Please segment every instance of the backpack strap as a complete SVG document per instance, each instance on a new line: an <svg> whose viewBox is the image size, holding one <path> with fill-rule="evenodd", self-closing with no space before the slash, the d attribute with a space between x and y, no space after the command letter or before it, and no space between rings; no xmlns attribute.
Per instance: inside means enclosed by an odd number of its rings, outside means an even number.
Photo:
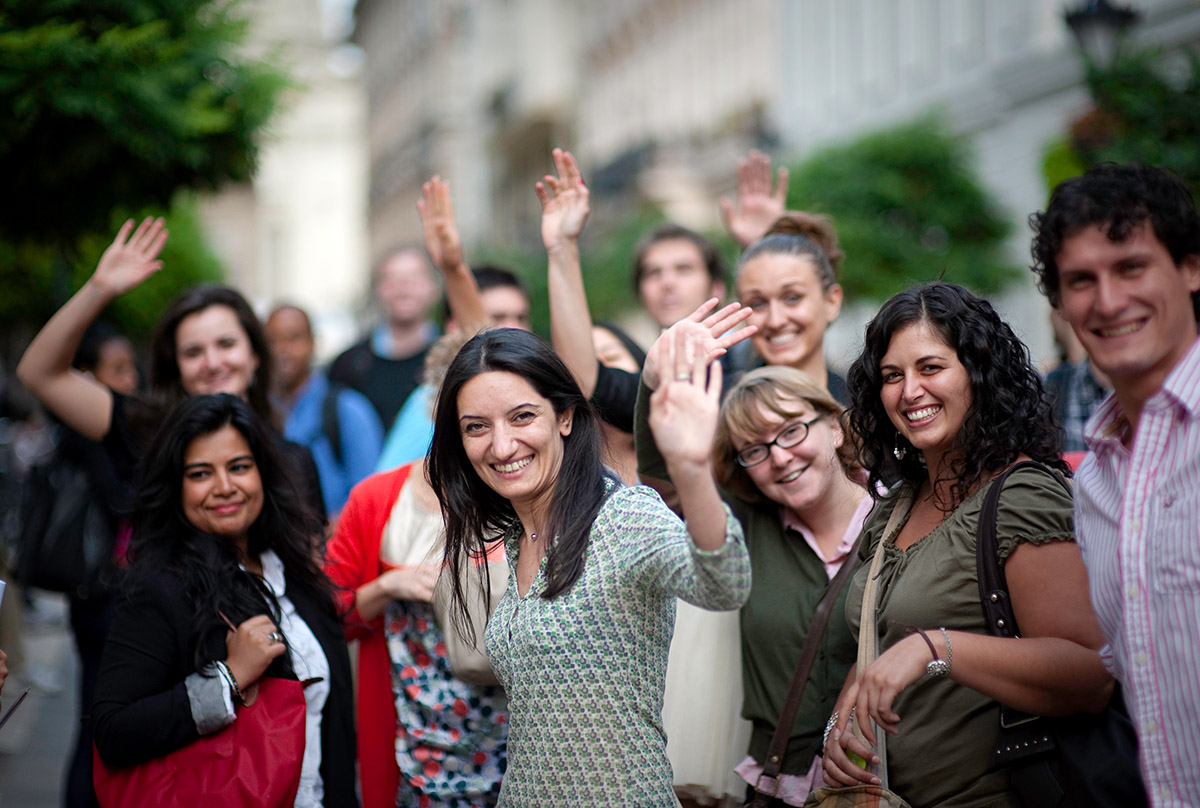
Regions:
<svg viewBox="0 0 1200 808"><path fill-rule="evenodd" d="M339 383L329 379L326 394L322 402L321 419L322 431L331 444L335 459L339 465L345 465L342 453L340 426L340 420L338 412L338 399L341 393L345 388Z"/></svg>

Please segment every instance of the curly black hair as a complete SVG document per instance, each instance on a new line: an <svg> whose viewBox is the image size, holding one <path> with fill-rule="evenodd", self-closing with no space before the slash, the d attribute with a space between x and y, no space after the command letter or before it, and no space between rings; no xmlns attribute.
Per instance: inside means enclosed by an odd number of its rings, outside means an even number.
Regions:
<svg viewBox="0 0 1200 808"><path fill-rule="evenodd" d="M1192 196L1184 182L1169 170L1142 164L1103 163L1088 170L1085 174L1061 182L1053 192L1046 211L1032 214L1028 221L1034 233L1031 249L1033 264L1031 269L1038 277L1039 287L1055 307L1059 305L1060 284L1057 257L1066 239L1082 228L1092 225L1099 225L1113 242L1123 241L1141 223L1149 221L1155 235L1178 266L1187 256L1200 254L1200 219ZM1192 295L1195 317L1200 321L1200 291Z"/></svg>
<svg viewBox="0 0 1200 808"><path fill-rule="evenodd" d="M863 351L850 367L848 383L851 399L847 420L859 439L859 462L870 473L868 489L877 499L886 470L917 486L929 476L921 455L899 435L882 403L880 364L896 332L913 323L928 323L956 352L968 374L973 398L957 437L958 446L946 480L951 481L951 509L961 503L980 481L1012 464L1021 454L1068 474L1068 467L1062 458L1062 439L1041 380L1031 362L1028 350L988 302L957 285L935 282L904 291L887 301L867 327ZM896 447L909 450L893 465L891 454Z"/></svg>

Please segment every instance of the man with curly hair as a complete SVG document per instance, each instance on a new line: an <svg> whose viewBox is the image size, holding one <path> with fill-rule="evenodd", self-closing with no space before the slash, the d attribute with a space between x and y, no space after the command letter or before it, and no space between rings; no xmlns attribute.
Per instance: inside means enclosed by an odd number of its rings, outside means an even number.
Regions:
<svg viewBox="0 0 1200 808"><path fill-rule="evenodd" d="M1081 340L1093 365L1112 379L1113 393L1095 411L1084 433L1090 453L1076 474L1076 532L1089 571L1091 596L1109 644L1101 652L1113 675L1120 681L1139 737L1141 767L1152 805L1200 805L1200 348L1197 321L1200 316L1200 219L1189 191L1174 174L1150 166L1105 164L1058 185L1045 212L1032 215L1034 268L1042 290Z"/></svg>

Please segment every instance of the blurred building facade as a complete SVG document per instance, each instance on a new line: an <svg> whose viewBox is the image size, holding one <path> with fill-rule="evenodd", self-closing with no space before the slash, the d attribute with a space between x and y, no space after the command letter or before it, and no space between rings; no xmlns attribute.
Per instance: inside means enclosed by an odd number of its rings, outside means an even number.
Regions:
<svg viewBox="0 0 1200 808"><path fill-rule="evenodd" d="M263 316L272 305L286 301L306 308L314 320L323 357L344 346L358 330L355 315L365 299L370 257L367 238L365 126L366 106L359 60L341 48L348 29L338 30L337 3L330 0L252 0L241 5L250 21L249 56L270 58L285 66L293 81L261 147L258 170L252 183L228 188L202 199L201 214L210 242L225 267L227 282L242 290ZM343 11L349 24L348 6Z"/></svg>
<svg viewBox="0 0 1200 808"><path fill-rule="evenodd" d="M370 250L375 255L393 242L418 239L420 229L413 208L423 180L435 172L450 179L465 241L537 246L538 208L531 186L550 168L549 150L557 144L575 149L592 189L597 219L638 199L652 199L676 220L701 229L717 224L717 197L733 189L737 157L753 146L790 161L811 149L941 108L957 132L972 136L982 177L1018 221L1045 204L1041 165L1045 144L1088 106L1081 61L1062 15L1081 0L583 0L578 3L523 0L358 0L355 39L365 51L368 121ZM1138 45L1200 43L1200 5L1192 0L1127 0L1143 17L1129 36ZM999 303L1039 353L1050 341L1045 309L1030 284ZM850 315L831 336L849 351L862 319ZM1011 243L1014 261L1027 261L1029 233L1022 227Z"/></svg>

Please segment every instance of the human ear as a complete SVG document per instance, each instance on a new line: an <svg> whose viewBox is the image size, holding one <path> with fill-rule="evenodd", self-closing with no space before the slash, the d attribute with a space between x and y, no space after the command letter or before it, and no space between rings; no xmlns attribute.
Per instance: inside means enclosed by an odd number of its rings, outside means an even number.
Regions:
<svg viewBox="0 0 1200 808"><path fill-rule="evenodd" d="M844 293L840 285L835 283L827 289L824 293L827 309L827 324L831 323L836 320L839 315Z"/></svg>
<svg viewBox="0 0 1200 808"><path fill-rule="evenodd" d="M574 411L575 409L573 406L558 415L559 432L562 437L568 436L572 431Z"/></svg>

